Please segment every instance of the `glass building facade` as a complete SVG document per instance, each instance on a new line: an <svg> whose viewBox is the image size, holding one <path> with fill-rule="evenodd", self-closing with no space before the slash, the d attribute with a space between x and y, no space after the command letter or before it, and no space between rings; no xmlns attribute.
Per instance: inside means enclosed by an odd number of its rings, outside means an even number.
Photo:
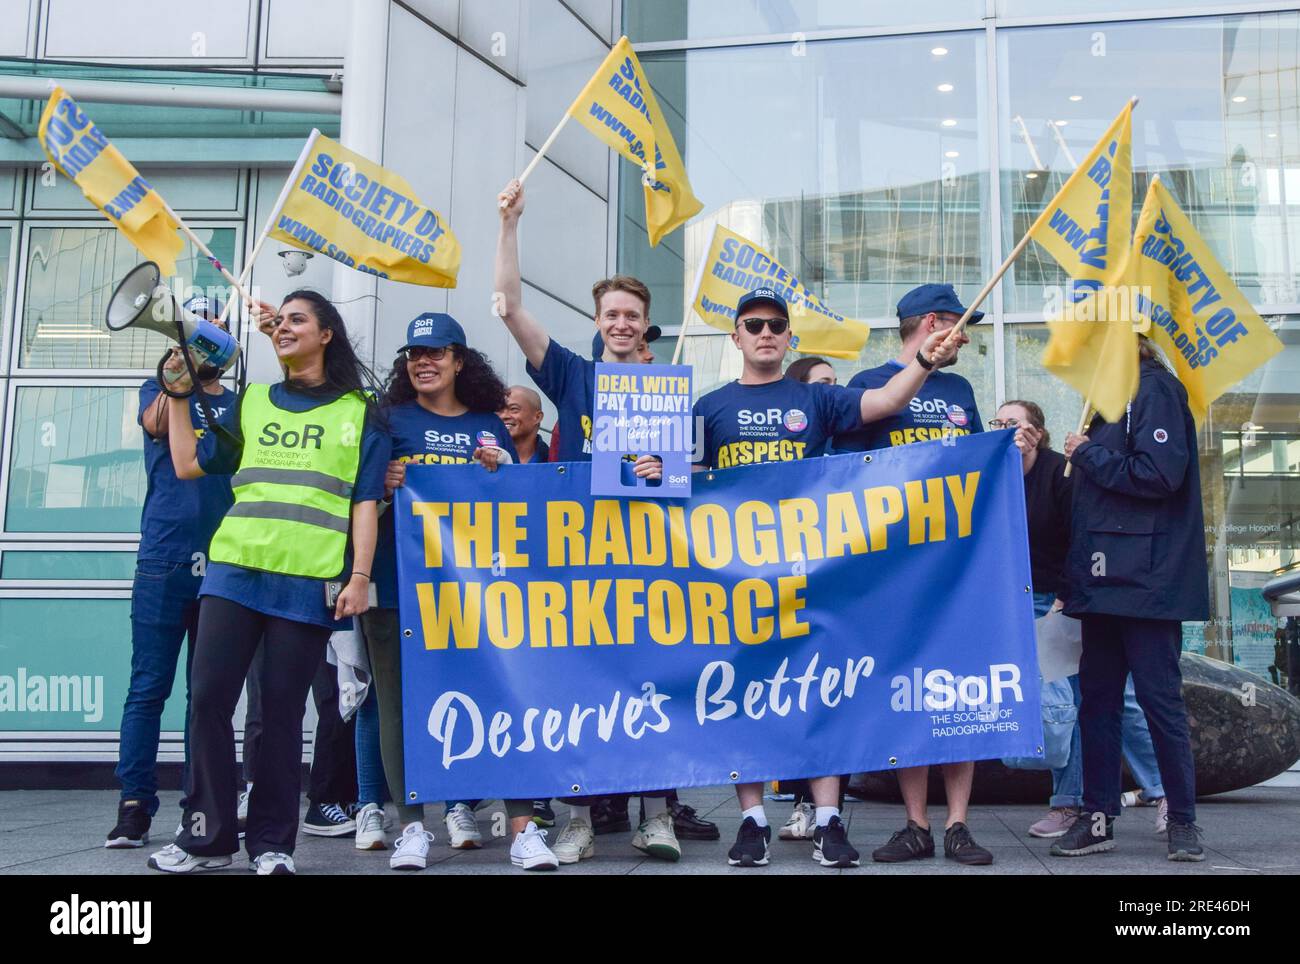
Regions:
<svg viewBox="0 0 1300 964"><path fill-rule="evenodd" d="M1268 675L1276 624L1257 589L1275 572L1300 564L1300 14L1273 4L1184 3L1174 12L1157 3L995 0L951 0L912 6L893 3L741 0L701 3L625 0L624 26L650 76L705 211L653 249L646 244L638 173L625 164L620 195L618 266L652 285L658 323L678 336L702 392L739 375L740 356L724 333L706 327L690 310L697 264L717 222L764 245L837 311L867 321L874 330L858 361L833 363L841 381L898 353L894 306L902 293L925 282L952 282L965 300L975 295L1131 95L1140 98L1133 120L1134 217L1151 177L1160 175L1229 272L1284 343L1286 349L1215 403L1199 436L1213 618L1185 628L1185 646ZM1065 277L1052 259L1031 243L993 293L956 370L971 380L986 420L1003 399L1032 399L1043 406L1052 436L1060 441L1078 420L1083 399L1040 367L1045 311Z"/></svg>

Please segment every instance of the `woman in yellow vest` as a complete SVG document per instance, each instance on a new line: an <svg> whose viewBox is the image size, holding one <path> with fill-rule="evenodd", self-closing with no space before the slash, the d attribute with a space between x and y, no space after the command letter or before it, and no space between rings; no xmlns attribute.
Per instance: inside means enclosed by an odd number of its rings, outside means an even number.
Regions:
<svg viewBox="0 0 1300 964"><path fill-rule="evenodd" d="M357 358L337 309L317 292L293 291L276 311L266 304L253 317L269 335L286 378L274 385L250 384L212 430L197 441L193 433L170 432L172 460L178 477L189 480L210 473L231 473L235 499L212 540L201 596L197 643L192 666L191 785L182 829L175 843L150 856L149 867L174 874L226 868L239 848L236 809L239 790L232 719L254 653L263 645L263 730L257 779L249 803L245 835L251 868L264 875L294 874L292 855L298 828L302 726L306 697L332 631L350 628L350 617L365 612L370 604L370 574L377 534L377 503L383 496L389 439L376 422L366 384L374 381ZM170 399L170 418L181 424L190 417L186 399ZM167 367L184 372L179 356ZM182 376L175 390L188 388L188 376Z"/></svg>

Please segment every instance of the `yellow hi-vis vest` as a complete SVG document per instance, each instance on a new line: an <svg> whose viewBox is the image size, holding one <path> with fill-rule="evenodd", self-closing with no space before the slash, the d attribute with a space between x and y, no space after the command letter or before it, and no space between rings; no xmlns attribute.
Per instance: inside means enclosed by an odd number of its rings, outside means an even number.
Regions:
<svg viewBox="0 0 1300 964"><path fill-rule="evenodd" d="M210 543L209 560L279 574L332 580L342 571L349 528L353 487L359 470L365 403L358 393L350 393L330 403L304 412L290 412L271 402L268 385L250 384L240 403L240 422L244 443L240 467L231 480L235 499Z"/></svg>

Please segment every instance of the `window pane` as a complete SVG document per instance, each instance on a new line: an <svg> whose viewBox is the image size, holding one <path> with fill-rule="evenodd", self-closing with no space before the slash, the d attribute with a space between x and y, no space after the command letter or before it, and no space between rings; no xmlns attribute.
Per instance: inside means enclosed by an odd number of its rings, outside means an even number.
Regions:
<svg viewBox="0 0 1300 964"><path fill-rule="evenodd" d="M152 371L171 341L158 333L133 328L110 334L103 322L113 290L128 271L145 260L118 229L108 226L91 228L32 227L28 241L27 268L20 348L16 367L43 369L138 369ZM216 268L188 242L177 260L177 271L187 291L197 287L224 303L228 290ZM223 264L233 263L235 236L234 228L194 228L195 232Z"/></svg>
<svg viewBox="0 0 1300 964"><path fill-rule="evenodd" d="M999 56L1007 76L999 131L1005 251L1019 239L1132 94L1140 97L1133 124L1135 219L1151 175L1159 174L1221 261L1252 301L1276 304L1296 303L1300 240L1300 12L1286 12L1238 17L1003 30L999 34ZM1064 274L1044 250L1031 243L1003 288L1006 310L1040 312L1045 305L1044 285L1063 284Z"/></svg>
<svg viewBox="0 0 1300 964"><path fill-rule="evenodd" d="M137 532L146 485L142 452L142 433L136 421L139 394L135 387L50 387L24 386L16 389L8 499L5 523L7 531L94 532Z"/></svg>
<svg viewBox="0 0 1300 964"><path fill-rule="evenodd" d="M109 551L31 551L6 549L0 564L0 576L6 579L45 580L129 580L133 578L136 556L134 552Z"/></svg>
<svg viewBox="0 0 1300 964"><path fill-rule="evenodd" d="M930 0L923 4L904 4L883 0L711 0L704 2L681 0L627 0L624 4L624 24L627 35L635 42L705 39L790 33L813 30L933 24L978 20L986 14L984 0Z"/></svg>

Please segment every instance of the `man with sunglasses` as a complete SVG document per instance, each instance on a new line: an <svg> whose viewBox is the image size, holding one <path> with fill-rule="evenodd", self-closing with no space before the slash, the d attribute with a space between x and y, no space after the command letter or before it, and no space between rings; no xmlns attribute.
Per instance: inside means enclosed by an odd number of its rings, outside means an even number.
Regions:
<svg viewBox="0 0 1300 964"><path fill-rule="evenodd" d="M956 373L935 371L903 411L848 433L835 436L835 451L865 451L934 440L952 442L955 438L984 430L970 382ZM867 389L886 383L909 362L916 349L937 333L949 333L966 311L950 284L923 284L904 295L897 305L902 346L897 359L853 376L848 386ZM907 826L871 855L876 862L898 862L935 856L935 847L926 813L929 766L898 769L898 779L907 814ZM947 858L969 865L992 864L992 853L974 842L966 823L975 762L944 763L943 774L948 806L944 851ZM953 340L955 349L970 341L964 333ZM977 311L971 314L970 323L977 323L985 315ZM950 365L956 361L956 350L950 360L939 364Z"/></svg>
<svg viewBox="0 0 1300 964"><path fill-rule="evenodd" d="M695 404L694 415L701 460L695 470L727 468L754 463L793 461L825 455L832 437L903 409L934 369L956 355L956 342L945 344L945 335L936 333L913 348L915 357L884 385L866 390L782 378L782 363L791 341L789 314L785 299L772 288L759 288L742 295L737 304L733 342L742 353L742 377L701 397ZM813 834L814 858L826 867L850 867L859 865L859 853L849 842L839 810L839 776L822 776L808 780L816 809L816 827ZM744 783L736 787L743 818L736 841L727 856L731 866L763 866L768 863L771 831L762 802L763 783Z"/></svg>

